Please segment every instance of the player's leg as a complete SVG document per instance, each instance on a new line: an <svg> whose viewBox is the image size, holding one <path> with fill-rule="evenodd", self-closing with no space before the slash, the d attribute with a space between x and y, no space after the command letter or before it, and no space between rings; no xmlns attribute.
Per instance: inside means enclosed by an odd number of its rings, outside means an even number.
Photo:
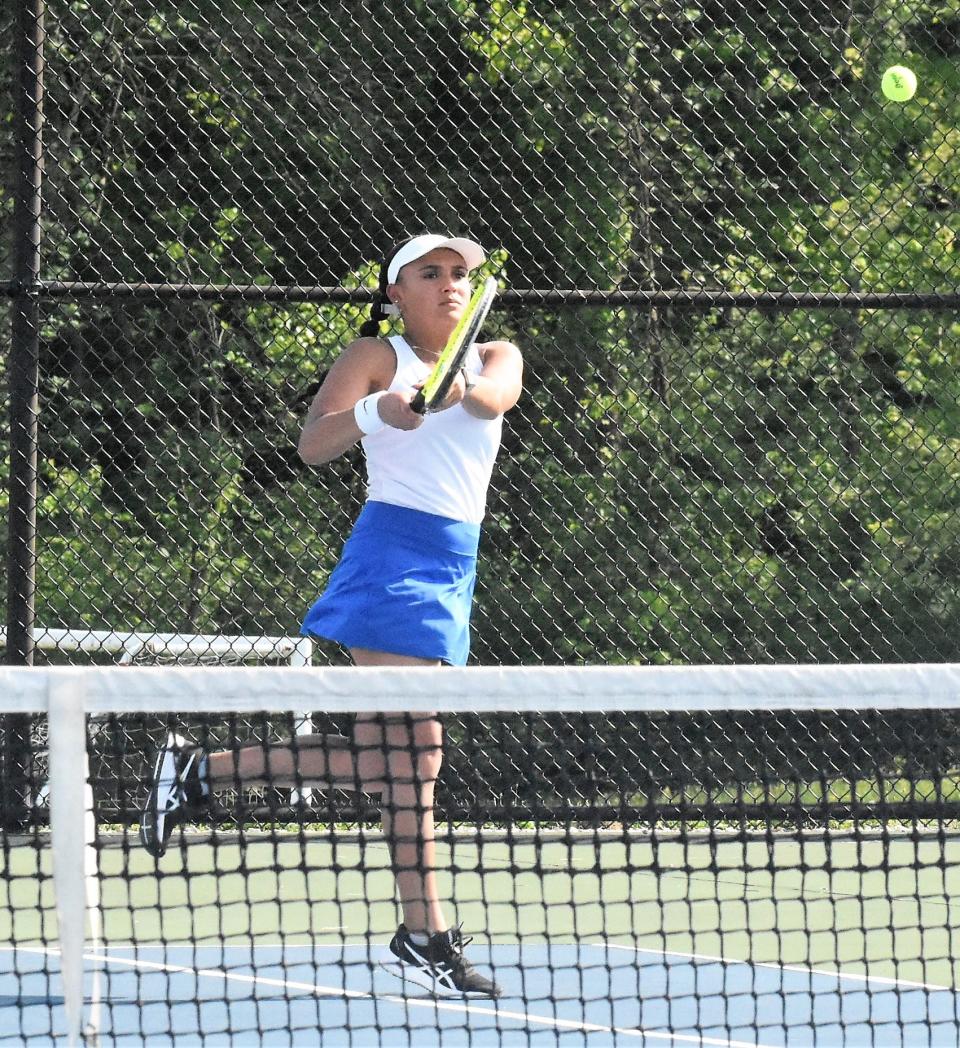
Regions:
<svg viewBox="0 0 960 1048"><path fill-rule="evenodd" d="M494 982L477 972L462 952L471 940L457 927L449 928L442 909L436 877L436 842L434 812L435 786L442 762L443 728L437 716L429 713L358 716L354 731L355 750L358 754L381 753L383 764L373 772L384 781L381 794L383 830L388 842L404 919L389 945L382 966L397 977L424 987L439 996L499 997L501 990ZM395 661L398 657L356 648L351 652L357 665L411 665L424 660Z"/></svg>
<svg viewBox="0 0 960 1048"><path fill-rule="evenodd" d="M233 788L262 785L297 788L307 784L320 788L338 788L380 795L384 788L384 745L357 746L356 739L334 734L295 736L279 743L247 745L238 749L208 752L171 731L155 757L147 800L140 822L141 844L155 857L163 856L175 826L200 813L214 793ZM354 657L358 665L438 665L438 661L365 652L361 648Z"/></svg>
<svg viewBox="0 0 960 1048"><path fill-rule="evenodd" d="M425 933L445 931L447 926L436 882L436 848L434 818L435 785L442 761L442 727L435 715L422 714L368 715L357 718L354 734L355 750L366 758L376 755L380 762L372 769L382 778L381 807L384 835L388 842L405 924L409 929Z"/></svg>
<svg viewBox="0 0 960 1048"><path fill-rule="evenodd" d="M214 793L241 784L298 788L305 786L320 788L335 788L379 795L383 790L383 757L378 751L359 747L349 736L328 733L299 735L277 743L249 745L236 749L208 754L208 778Z"/></svg>

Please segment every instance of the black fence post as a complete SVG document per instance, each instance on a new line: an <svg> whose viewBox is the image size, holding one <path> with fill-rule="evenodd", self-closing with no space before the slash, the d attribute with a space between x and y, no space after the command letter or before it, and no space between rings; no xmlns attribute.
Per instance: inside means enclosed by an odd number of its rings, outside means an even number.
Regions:
<svg viewBox="0 0 960 1048"><path fill-rule="evenodd" d="M10 460L8 534L6 662L12 665L32 665L33 653L36 532L38 402L39 309L35 286L40 274L40 224L42 176L44 0L24 0L19 9L14 49L16 68L14 79L14 139L16 154L14 214L12 223L11 338L9 365L9 404ZM22 825L27 815L26 774L29 762L30 718L10 714L3 733L2 820L7 827Z"/></svg>

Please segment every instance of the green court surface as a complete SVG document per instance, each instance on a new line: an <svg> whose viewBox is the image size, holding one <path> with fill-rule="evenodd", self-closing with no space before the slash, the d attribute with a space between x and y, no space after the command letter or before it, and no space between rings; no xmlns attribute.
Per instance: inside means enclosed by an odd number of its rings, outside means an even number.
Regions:
<svg viewBox="0 0 960 1048"><path fill-rule="evenodd" d="M439 881L449 910L480 943L605 943L635 950L807 969L952 988L959 980L950 960L957 952L951 941L960 929L960 859L960 840L899 834L856 841L841 836L775 837L743 843L690 835L686 841L604 834L560 835L490 832L489 836L446 838L438 847ZM105 945L209 943L357 944L387 939L399 920L387 848L378 832L312 839L248 837L242 846L234 839L192 838L156 863L136 845L135 835L118 837L99 851ZM53 944L56 934L49 850L22 842L6 850L6 873L0 881L0 940L15 945Z"/></svg>

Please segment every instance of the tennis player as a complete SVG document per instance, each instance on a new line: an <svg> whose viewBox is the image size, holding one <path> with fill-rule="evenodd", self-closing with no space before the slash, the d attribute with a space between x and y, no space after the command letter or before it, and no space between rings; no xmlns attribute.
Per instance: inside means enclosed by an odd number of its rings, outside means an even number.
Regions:
<svg viewBox="0 0 960 1048"><path fill-rule="evenodd" d="M522 360L518 348L503 340L474 345L440 409L423 416L412 409L411 400L432 370L471 297L470 273L486 260L481 246L469 239L429 234L403 241L384 260L371 317L333 365L311 405L300 437L299 452L305 463L321 466L362 441L368 476L368 496L326 589L305 616L301 632L340 643L358 666L433 666L466 664L470 645L469 627L479 539L489 482L501 439L503 414L515 405L521 392ZM210 792L244 783L356 789L381 797L383 829L390 848L403 917L382 966L440 996L499 996L501 989L472 966L463 953L470 939L446 922L435 879L434 788L442 759L442 725L435 714L359 715L354 720L351 736L302 736L278 745L206 754L172 734L157 757L150 797L140 825L143 845L155 856L163 855L173 828L206 802ZM404 334L380 338L380 322L391 313L401 316Z"/></svg>

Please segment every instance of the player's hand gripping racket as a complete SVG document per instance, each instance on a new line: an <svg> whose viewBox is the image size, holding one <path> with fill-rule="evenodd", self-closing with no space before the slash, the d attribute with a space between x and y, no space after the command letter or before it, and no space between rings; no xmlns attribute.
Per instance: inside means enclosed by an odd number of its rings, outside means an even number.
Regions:
<svg viewBox="0 0 960 1048"><path fill-rule="evenodd" d="M497 292L497 281L491 277L482 282L475 291L467 307L448 340L428 379L410 402L412 409L419 413L426 413L444 401L451 387L471 345L475 342Z"/></svg>

